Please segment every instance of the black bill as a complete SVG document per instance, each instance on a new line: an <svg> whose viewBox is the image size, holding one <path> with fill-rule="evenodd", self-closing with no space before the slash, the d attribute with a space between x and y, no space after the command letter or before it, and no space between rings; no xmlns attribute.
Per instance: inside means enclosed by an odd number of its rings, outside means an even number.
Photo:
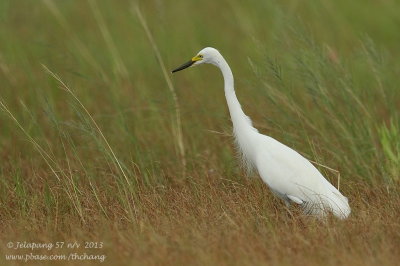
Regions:
<svg viewBox="0 0 400 266"><path fill-rule="evenodd" d="M195 63L195 61L191 60L187 62L177 68L173 70L172 69L172 73L174 73L180 71L189 67Z"/></svg>

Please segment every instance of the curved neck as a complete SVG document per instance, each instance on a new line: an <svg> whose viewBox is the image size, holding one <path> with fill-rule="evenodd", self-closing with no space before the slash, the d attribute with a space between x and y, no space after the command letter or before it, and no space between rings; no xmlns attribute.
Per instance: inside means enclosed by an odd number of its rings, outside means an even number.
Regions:
<svg viewBox="0 0 400 266"><path fill-rule="evenodd" d="M243 131L250 130L254 131L255 130L252 126L251 120L245 115L237 98L234 87L234 81L232 72L228 64L225 59L221 55L219 59L217 60L216 64L220 69L222 73L224 80L224 87L225 95L230 114L234 129L235 135L239 134Z"/></svg>
<svg viewBox="0 0 400 266"><path fill-rule="evenodd" d="M255 155L254 150L255 144L253 140L255 139L253 134L259 131L252 126L250 118L246 116L242 109L240 104L236 96L234 88L234 81L232 72L229 66L225 60L221 55L215 64L219 67L223 75L224 81L224 85L225 95L231 118L233 126L233 130L234 136L245 166L248 170L252 169L255 163Z"/></svg>
<svg viewBox="0 0 400 266"><path fill-rule="evenodd" d="M225 95L228 96L235 96L236 99L234 87L234 80L232 72L228 64L225 59L221 56L220 60L218 60L218 64L217 65L220 69L222 73L224 79L224 83Z"/></svg>

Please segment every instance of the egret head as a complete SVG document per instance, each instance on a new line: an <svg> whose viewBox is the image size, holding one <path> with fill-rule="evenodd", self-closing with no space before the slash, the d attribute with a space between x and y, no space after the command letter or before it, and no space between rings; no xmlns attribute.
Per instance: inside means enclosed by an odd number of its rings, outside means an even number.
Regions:
<svg viewBox="0 0 400 266"><path fill-rule="evenodd" d="M200 64L207 63L216 65L219 63L220 53L215 48L209 47L207 47L203 49L195 56L189 61L183 64L177 68L172 71L172 73L180 71L189 67L195 66Z"/></svg>

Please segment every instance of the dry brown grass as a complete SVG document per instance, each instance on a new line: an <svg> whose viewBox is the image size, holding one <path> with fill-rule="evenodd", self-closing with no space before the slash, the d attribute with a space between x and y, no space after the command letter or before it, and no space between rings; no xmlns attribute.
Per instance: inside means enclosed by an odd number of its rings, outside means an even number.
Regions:
<svg viewBox="0 0 400 266"><path fill-rule="evenodd" d="M84 240L101 241L105 243L103 250L91 250L92 253L107 255L106 264L129 265L258 265L262 264L287 265L396 265L400 256L400 237L399 233L400 201L399 191L386 190L384 186L369 186L360 183L344 184L344 193L349 196L353 212L347 221L339 221L331 217L326 222L302 215L299 209L293 208L285 210L284 204L272 196L264 184L258 179L244 178L236 182L225 179L218 175L200 176L194 172L192 177L179 184L173 183L163 186L147 187L139 184L135 208L135 221L128 221L120 203L114 198L108 198L100 191L100 200L106 206L107 218L99 213L95 198L88 184L82 190L81 201L85 211L85 224L61 201L56 203L57 209L47 211L43 203L26 207L30 213L29 218L18 219L18 207L10 209L11 214L1 216L1 253L6 254L11 253L5 248L6 242L27 239L40 242ZM28 194L40 191L44 192L40 180L28 180L30 184ZM9 206L17 206L12 193L9 198ZM107 186L117 191L114 182L109 182ZM56 194L58 187L53 187Z"/></svg>

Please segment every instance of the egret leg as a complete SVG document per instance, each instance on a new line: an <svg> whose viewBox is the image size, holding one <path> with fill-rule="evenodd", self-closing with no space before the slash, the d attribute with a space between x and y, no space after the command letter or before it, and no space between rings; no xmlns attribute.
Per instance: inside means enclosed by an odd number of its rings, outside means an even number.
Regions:
<svg viewBox="0 0 400 266"><path fill-rule="evenodd" d="M289 199L284 199L285 205L285 210L288 212L292 219L294 219L294 215L293 214L290 210L290 204L291 206L290 201Z"/></svg>

